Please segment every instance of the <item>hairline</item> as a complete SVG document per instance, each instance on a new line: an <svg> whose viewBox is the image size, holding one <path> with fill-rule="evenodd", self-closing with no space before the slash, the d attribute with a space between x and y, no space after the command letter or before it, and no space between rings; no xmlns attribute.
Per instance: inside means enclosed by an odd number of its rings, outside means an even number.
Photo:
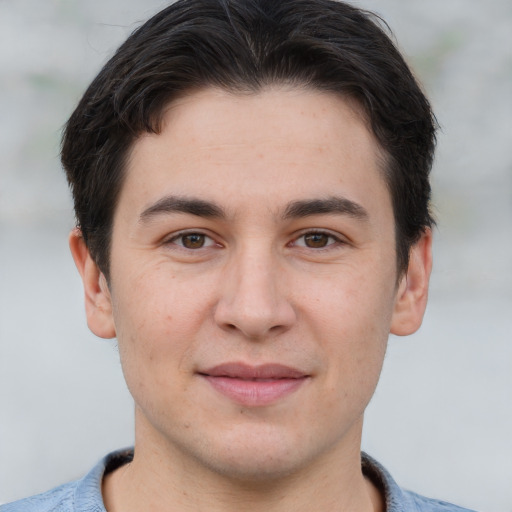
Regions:
<svg viewBox="0 0 512 512"><path fill-rule="evenodd" d="M114 200L109 224L105 231L105 237L107 244L105 252L106 256L106 269L101 269L108 282L110 281L111 255L111 249L115 217L119 201L122 194L131 157L136 144L144 135L152 133L158 135L162 132L166 113L173 108L175 103L204 91L215 90L233 95L234 97L257 96L269 90L274 90L286 92L299 91L327 94L341 99L363 123L375 143L376 153L376 163L390 198L393 215L393 223L395 246L395 255L397 275L397 281L406 271L406 262L400 261L398 223L391 182L393 173L391 168L394 164L392 155L383 148L372 127L370 117L361 100L346 91L336 91L330 88L321 88L310 82L294 80L278 80L267 83L263 83L257 87L250 87L245 84L237 84L221 86L217 84L206 83L202 85L193 84L172 95L160 110L154 114L152 121L153 132L147 129L134 134L121 161L120 184Z"/></svg>

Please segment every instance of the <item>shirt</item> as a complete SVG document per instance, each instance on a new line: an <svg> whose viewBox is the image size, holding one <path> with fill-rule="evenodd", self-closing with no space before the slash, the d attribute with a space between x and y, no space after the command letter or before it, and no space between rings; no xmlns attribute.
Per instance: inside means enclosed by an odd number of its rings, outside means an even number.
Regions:
<svg viewBox="0 0 512 512"><path fill-rule="evenodd" d="M106 512L103 502L101 490L103 475L131 461L133 457L133 450L129 449L111 453L101 460L86 476L79 480L65 484L47 492L4 505L0 507L0 512ZM383 466L366 454L362 452L362 469L365 476L371 480L384 495L386 504L386 512L474 512L443 501L427 498L412 492L401 489Z"/></svg>

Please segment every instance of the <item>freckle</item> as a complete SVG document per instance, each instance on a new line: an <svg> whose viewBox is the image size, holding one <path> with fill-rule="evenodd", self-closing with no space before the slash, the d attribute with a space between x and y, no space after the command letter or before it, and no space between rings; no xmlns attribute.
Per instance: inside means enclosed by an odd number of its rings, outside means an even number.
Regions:
<svg viewBox="0 0 512 512"><path fill-rule="evenodd" d="M263 158L263 154L261 153L259 153L258 156L258 158L262 159Z"/></svg>

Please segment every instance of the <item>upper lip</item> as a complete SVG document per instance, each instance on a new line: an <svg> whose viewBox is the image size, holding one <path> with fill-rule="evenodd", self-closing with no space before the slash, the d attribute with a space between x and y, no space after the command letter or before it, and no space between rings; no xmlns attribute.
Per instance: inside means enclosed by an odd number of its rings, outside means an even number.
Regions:
<svg viewBox="0 0 512 512"><path fill-rule="evenodd" d="M200 374L212 377L223 377L236 378L245 380L266 379L294 379L307 377L308 374L298 369L284 365L275 363L256 365L249 365L244 363L232 362L223 363L199 372Z"/></svg>

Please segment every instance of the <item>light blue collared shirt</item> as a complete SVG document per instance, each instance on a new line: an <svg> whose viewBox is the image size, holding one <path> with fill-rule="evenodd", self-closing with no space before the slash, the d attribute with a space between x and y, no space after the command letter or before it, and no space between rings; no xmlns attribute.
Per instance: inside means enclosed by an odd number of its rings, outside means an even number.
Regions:
<svg viewBox="0 0 512 512"><path fill-rule="evenodd" d="M133 451L129 449L111 453L103 459L82 479L62 485L45 493L0 506L0 512L106 512L102 497L101 490L103 475L132 460L133 456ZM386 504L386 512L475 512L441 501L427 498L408 491L402 490L383 466L367 455L362 452L362 465L363 473L384 493Z"/></svg>

